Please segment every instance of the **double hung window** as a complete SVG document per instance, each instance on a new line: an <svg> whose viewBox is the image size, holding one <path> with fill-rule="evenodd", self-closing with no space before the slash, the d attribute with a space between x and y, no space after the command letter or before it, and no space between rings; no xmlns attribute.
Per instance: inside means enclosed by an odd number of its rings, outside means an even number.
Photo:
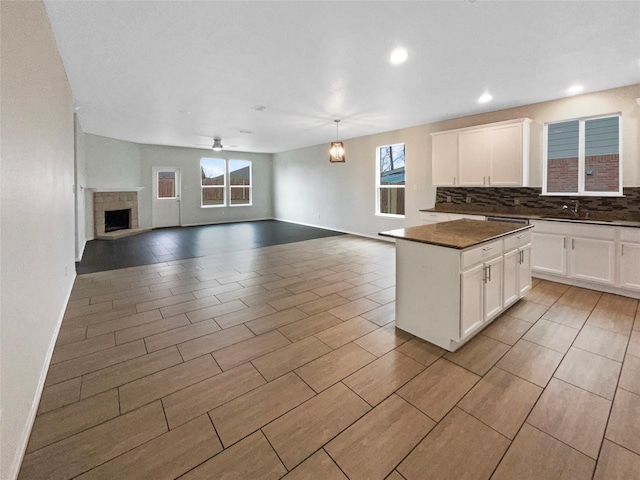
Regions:
<svg viewBox="0 0 640 480"><path fill-rule="evenodd" d="M202 207L212 207L252 205L252 180L251 161L245 160L231 160L212 158L202 158L200 162L201 173Z"/></svg>
<svg viewBox="0 0 640 480"><path fill-rule="evenodd" d="M377 156L376 195L377 199L376 204L376 214L383 215L391 215L404 216L405 212L405 144L395 144L393 145L382 146L377 148Z"/></svg>
<svg viewBox="0 0 640 480"><path fill-rule="evenodd" d="M545 148L543 194L552 195L584 195L613 196L622 195L621 128L620 115L613 115L603 117L578 119L545 124Z"/></svg>

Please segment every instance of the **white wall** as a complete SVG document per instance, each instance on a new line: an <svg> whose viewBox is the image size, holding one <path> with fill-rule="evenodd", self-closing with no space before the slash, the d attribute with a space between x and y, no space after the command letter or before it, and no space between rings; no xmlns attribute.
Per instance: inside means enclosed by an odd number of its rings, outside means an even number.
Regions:
<svg viewBox="0 0 640 480"><path fill-rule="evenodd" d="M85 136L80 126L77 116L74 115L75 158L74 171L75 169L74 182L76 235L75 252L76 261L80 261L86 244L87 238L93 238L93 234L87 237L86 231L87 227L86 222L86 162ZM92 210L92 198L90 198L91 205Z"/></svg>
<svg viewBox="0 0 640 480"><path fill-rule="evenodd" d="M273 158L274 192L274 212L277 219L318 226L372 236L383 230L420 224L418 209L433 208L436 189L431 186L431 133L441 131L525 117L532 118L530 157L530 186L540 187L542 182L542 157L543 125L551 121L618 112L622 113L623 133L623 170L624 186L640 186L640 107L636 101L640 96L640 84L616 89L439 122L363 137L345 140L346 164L331 164L328 160L329 139L326 144L275 154ZM406 143L406 220L396 220L375 216L375 175L376 147L395 143ZM342 131L348 131L348 119L344 119Z"/></svg>
<svg viewBox="0 0 640 480"><path fill-rule="evenodd" d="M0 430L0 478L8 480L16 476L34 418L57 332L74 279L74 135L72 95L44 7L42 2L4 2L0 3L1 31L1 88L0 96L2 115L1 135L2 155L0 174L1 195L0 272L1 315L0 402L2 414Z"/></svg>

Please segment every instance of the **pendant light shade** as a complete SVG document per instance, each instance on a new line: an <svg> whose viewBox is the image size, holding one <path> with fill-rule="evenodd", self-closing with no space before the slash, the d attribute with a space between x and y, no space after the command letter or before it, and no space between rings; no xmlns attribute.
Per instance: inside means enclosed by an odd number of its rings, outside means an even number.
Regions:
<svg viewBox="0 0 640 480"><path fill-rule="evenodd" d="M345 151L343 142L339 141L338 127L340 120L333 120L336 124L336 142L331 142L329 154L330 152L329 158L330 162L334 163L339 162L345 162L346 160Z"/></svg>
<svg viewBox="0 0 640 480"><path fill-rule="evenodd" d="M214 142L212 148L215 151L220 151L223 149L223 145L221 143L221 139L219 138L214 138Z"/></svg>

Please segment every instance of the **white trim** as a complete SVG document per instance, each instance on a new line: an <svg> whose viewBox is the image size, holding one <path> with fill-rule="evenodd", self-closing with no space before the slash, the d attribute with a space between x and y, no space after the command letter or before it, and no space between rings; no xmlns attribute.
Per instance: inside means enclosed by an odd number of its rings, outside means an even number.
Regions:
<svg viewBox="0 0 640 480"><path fill-rule="evenodd" d="M260 218L247 219L231 220L227 220L216 222L202 222L183 224L182 227L188 227L201 226L214 225L223 224L236 223L247 222L258 221L273 220L277 220L272 217L262 217Z"/></svg>
<svg viewBox="0 0 640 480"><path fill-rule="evenodd" d="M79 252L79 256L76 256L75 262L79 262L81 261L86 247L87 239L84 239L84 240L81 247ZM93 239L92 237L91 241Z"/></svg>
<svg viewBox="0 0 640 480"><path fill-rule="evenodd" d="M24 427L23 431L16 443L20 446L16 451L9 468L9 478L17 479L26 451L38 409L52 357L66 309L71 295L77 274L74 272L69 287L63 307L59 315L55 329L49 345L45 359L44 367L41 371L36 390L36 394L31 405L29 415Z"/></svg>
<svg viewBox="0 0 640 480"><path fill-rule="evenodd" d="M337 228L329 227L313 224L303 222L299 222L277 218L273 218L273 220L299 225L312 227L321 229L334 231L351 235L382 241L388 243L395 243L395 239L386 237L376 236L369 235L347 230Z"/></svg>
<svg viewBox="0 0 640 480"><path fill-rule="evenodd" d="M91 187L87 187L86 190L96 192L103 192L107 193L110 192L139 192L145 188L146 187L129 187L113 188Z"/></svg>
<svg viewBox="0 0 640 480"><path fill-rule="evenodd" d="M597 283L593 283L570 277L553 275L553 274L544 273L537 270L532 270L532 277L555 282L607 293L615 294L636 299L640 299L640 291L635 291L604 284Z"/></svg>

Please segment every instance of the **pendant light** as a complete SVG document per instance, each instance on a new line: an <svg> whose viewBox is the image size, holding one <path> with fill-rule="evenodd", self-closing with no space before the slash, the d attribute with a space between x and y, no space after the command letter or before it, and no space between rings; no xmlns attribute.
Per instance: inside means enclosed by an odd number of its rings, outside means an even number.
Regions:
<svg viewBox="0 0 640 480"><path fill-rule="evenodd" d="M343 142L339 141L339 137L338 128L340 120L334 120L336 127L336 142L331 142L330 149L330 154L329 158L330 162L334 163L339 162L345 162L346 158L345 155L345 151L344 147Z"/></svg>
<svg viewBox="0 0 640 480"><path fill-rule="evenodd" d="M223 145L221 143L221 139L219 138L214 138L214 142L212 148L215 151L220 151L223 149Z"/></svg>

